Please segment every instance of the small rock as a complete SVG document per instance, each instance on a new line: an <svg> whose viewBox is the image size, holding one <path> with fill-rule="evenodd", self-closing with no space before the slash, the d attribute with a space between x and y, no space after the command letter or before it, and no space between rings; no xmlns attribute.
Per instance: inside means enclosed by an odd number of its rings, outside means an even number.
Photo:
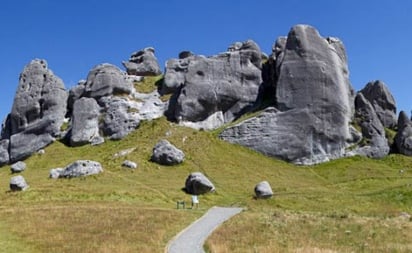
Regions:
<svg viewBox="0 0 412 253"><path fill-rule="evenodd" d="M92 146L94 146L99 145L104 143L105 141L104 137L100 136L94 136L91 140L91 142L90 142Z"/></svg>
<svg viewBox="0 0 412 253"><path fill-rule="evenodd" d="M125 160L122 164L123 167L131 168L132 169L136 169L137 167L137 163L127 160Z"/></svg>
<svg viewBox="0 0 412 253"><path fill-rule="evenodd" d="M15 176L11 178L10 183L10 190L13 191L25 191L29 187L23 176L19 175L20 176Z"/></svg>
<svg viewBox="0 0 412 253"><path fill-rule="evenodd" d="M54 179L56 179L60 177L60 174L61 176L64 172L64 169L62 168L54 168L56 169L51 169L49 173L49 178Z"/></svg>
<svg viewBox="0 0 412 253"><path fill-rule="evenodd" d="M184 153L169 142L170 141L164 140L162 140L157 143L153 149L153 153L151 159L154 162L158 163L162 165L174 165L182 163L184 159Z"/></svg>
<svg viewBox="0 0 412 253"><path fill-rule="evenodd" d="M78 160L67 166L64 170L60 169L54 169L50 170L50 178L65 178L82 177L97 174L98 174L104 171L100 163L98 162L87 160Z"/></svg>
<svg viewBox="0 0 412 253"><path fill-rule="evenodd" d="M41 155L45 154L45 150L43 149L41 149L36 152L40 155Z"/></svg>
<svg viewBox="0 0 412 253"><path fill-rule="evenodd" d="M187 178L185 182L185 186L184 191L189 194L196 195L204 194L206 193L213 192L215 191L215 187L211 181L203 174L200 172L192 172Z"/></svg>
<svg viewBox="0 0 412 253"><path fill-rule="evenodd" d="M14 173L19 173L25 170L26 168L26 164L24 162L20 161L17 162L11 165L11 172Z"/></svg>
<svg viewBox="0 0 412 253"><path fill-rule="evenodd" d="M268 181L262 181L255 186L254 190L257 198L259 198L264 199L269 198L273 196L273 192L271 187Z"/></svg>

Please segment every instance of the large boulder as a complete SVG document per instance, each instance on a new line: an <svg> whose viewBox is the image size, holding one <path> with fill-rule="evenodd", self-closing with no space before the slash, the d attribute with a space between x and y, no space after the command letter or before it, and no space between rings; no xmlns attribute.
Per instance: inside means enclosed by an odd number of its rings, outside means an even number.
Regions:
<svg viewBox="0 0 412 253"><path fill-rule="evenodd" d="M50 178L66 178L81 177L98 174L104 171L100 163L95 161L85 160L79 160L70 164L66 167L63 169L59 168L50 170Z"/></svg>
<svg viewBox="0 0 412 253"><path fill-rule="evenodd" d="M272 86L274 101L277 109L271 108L258 115L225 130L220 134L221 138L230 142L246 146L266 154L299 164L314 164L345 156L345 149L353 140L350 129L350 123L353 113L353 90L348 78L348 71L345 51L342 42L335 38L322 38L316 29L307 25L297 25L290 30L285 45L280 41L275 49L275 62L272 72L266 75L266 79L276 81Z"/></svg>
<svg viewBox="0 0 412 253"><path fill-rule="evenodd" d="M401 111L398 118L398 131L395 137L395 141L394 142L397 149L399 153L410 156L412 156L412 123L405 112Z"/></svg>
<svg viewBox="0 0 412 253"><path fill-rule="evenodd" d="M187 178L185 182L185 186L184 191L189 194L195 195L199 195L204 194L215 191L215 187L213 184L203 173L199 172L192 172Z"/></svg>
<svg viewBox="0 0 412 253"><path fill-rule="evenodd" d="M19 175L17 176L15 176L10 179L10 190L13 191L24 191L28 189L29 187L29 186L23 176Z"/></svg>
<svg viewBox="0 0 412 253"><path fill-rule="evenodd" d="M161 73L160 67L154 53L156 52L153 47L149 47L142 50L133 53L130 57L129 61L121 62L127 70L128 75L145 76L153 76L160 75Z"/></svg>
<svg viewBox="0 0 412 253"><path fill-rule="evenodd" d="M118 95L129 94L133 91L133 86L132 81L128 78L126 73L122 72L120 69L113 65L106 63L95 66L90 72L89 72L86 83L80 85L84 85L84 97L91 97L97 99L104 96L120 94ZM80 93L82 88L81 87L74 91L75 94Z"/></svg>
<svg viewBox="0 0 412 253"><path fill-rule="evenodd" d="M162 140L157 143L153 149L153 152L151 158L152 161L162 165L174 165L179 164L183 162L185 156L183 152L179 149L177 148L168 141L166 140Z"/></svg>
<svg viewBox="0 0 412 253"><path fill-rule="evenodd" d="M60 136L60 128L63 124L66 112L67 98L68 94L61 79L54 75L52 71L48 69L47 61L37 59L30 62L24 69L19 78L19 83L13 103L12 109L3 129L3 139L9 139L10 158L11 162L23 159L54 141L55 137Z"/></svg>
<svg viewBox="0 0 412 253"><path fill-rule="evenodd" d="M397 126L396 111L396 103L394 98L385 84L381 81L377 80L378 81L370 82L359 92L370 102L374 109L379 119L382 123L384 127L393 129Z"/></svg>
<svg viewBox="0 0 412 253"><path fill-rule="evenodd" d="M102 127L104 135L109 137L111 139L117 140L121 139L137 128L138 128L140 122L140 118L138 112L138 107L137 102L135 102L123 97L104 97L100 99L100 103L104 111L103 123Z"/></svg>
<svg viewBox="0 0 412 253"><path fill-rule="evenodd" d="M259 93L259 89L262 82L261 73L261 52L257 44L250 40L242 43L238 42L229 47L228 51L212 57L196 56L188 56L182 59L172 59L167 62L165 75L162 90L171 91L175 92L170 102L168 111L169 117L180 122L200 122L205 120L212 115L218 112L222 112L224 119L224 123L229 122L251 109L256 103Z"/></svg>
<svg viewBox="0 0 412 253"><path fill-rule="evenodd" d="M360 147L354 150L353 153L373 158L381 158L385 156L389 153L390 149L388 142L385 136L385 132L384 127L370 102L363 96L363 93L358 93L355 99L355 121L361 128L363 140L363 143L360 143Z"/></svg>
<svg viewBox="0 0 412 253"><path fill-rule="evenodd" d="M268 181L262 181L256 185L254 189L256 197L259 198L266 199L264 198L269 198L273 196L273 191Z"/></svg>
<svg viewBox="0 0 412 253"><path fill-rule="evenodd" d="M70 144L73 146L78 146L86 144L91 143L93 139L99 136L99 122L100 108L95 99L83 97L75 102L73 108L72 121L70 135Z"/></svg>

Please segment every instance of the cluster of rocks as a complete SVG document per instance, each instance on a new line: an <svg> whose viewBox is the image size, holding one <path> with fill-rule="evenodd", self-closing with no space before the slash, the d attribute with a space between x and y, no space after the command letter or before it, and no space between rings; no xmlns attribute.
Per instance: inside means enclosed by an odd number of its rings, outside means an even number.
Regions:
<svg viewBox="0 0 412 253"><path fill-rule="evenodd" d="M99 64L90 71L87 78L68 91L64 89L63 82L48 68L45 60L35 60L26 66L21 75L12 110L3 124L0 141L0 165L21 160L61 137L71 146L90 144L97 145L104 142L104 138L121 139L139 127L140 121L155 119L166 115L169 120L197 129L215 129L235 120L250 112L261 111L256 115L225 128L219 135L221 139L248 147L269 156L275 157L298 164L309 165L347 156L360 155L376 158L382 157L393 151L408 155L412 155L412 126L407 116L402 112L397 121L395 100L384 83L380 81L369 82L359 93L354 91L350 82L345 49L342 41L333 37L323 38L315 28L307 25L297 25L292 27L287 36L278 38L273 45L271 55L266 56L254 41L237 42L229 46L226 52L208 57L185 51L180 53L178 59L171 59L166 64L163 82L159 89L147 94L137 92L134 85L144 77L162 74L152 47L131 54L130 60L123 62L126 72L110 64ZM185 155L165 141L161 141L154 149L152 160L161 164L172 165L183 161ZM385 134L387 129L397 131L394 146L390 146ZM162 102L160 95L171 94L169 102Z"/></svg>
<svg viewBox="0 0 412 253"><path fill-rule="evenodd" d="M149 94L142 94L136 91L134 85L142 80L142 76L157 75L161 74L153 48L147 48L141 51L133 53L128 63L124 63L127 69L127 73L110 64L100 64L91 69L86 80L82 80L70 90L66 90L62 80L49 69L45 60L35 59L26 66L21 74L11 113L7 117L2 126L0 142L0 166L12 162L22 160L58 139L62 139L71 146L78 146L88 144L98 145L104 142L104 137L112 139L121 139L137 128L142 120L149 120L161 117L167 107L167 103L160 100L160 94L155 90Z"/></svg>

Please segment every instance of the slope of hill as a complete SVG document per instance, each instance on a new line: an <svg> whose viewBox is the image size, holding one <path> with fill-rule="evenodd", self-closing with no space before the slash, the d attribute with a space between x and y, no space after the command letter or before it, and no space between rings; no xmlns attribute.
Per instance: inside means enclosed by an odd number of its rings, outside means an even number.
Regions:
<svg viewBox="0 0 412 253"><path fill-rule="evenodd" d="M9 167L3 167L0 171L0 197L1 201L0 244L10 251L31 252L152 252L161 252L169 239L210 207L215 205L247 207L247 211L224 226L209 240L208 247L213 252L249 252L255 248L258 252L289 251L307 247L345 251L358 251L366 247L374 252L411 250L411 224L409 215L412 211L412 158L399 155L391 155L381 160L374 160L358 157L347 158L309 167L300 167L267 157L243 147L227 143L216 138L216 133L195 130L179 126L162 119L142 123L139 129L120 141L108 141L100 146L68 147L58 141L47 147L44 155L35 155L26 160L28 169L22 173L31 187L25 192L8 192L8 182L11 177ZM201 210L176 210L176 201L181 199L190 200L181 190L187 175L194 171L201 171L211 179L217 188L216 193L201 196ZM64 166L78 159L89 159L101 162L104 168L103 174L86 178L50 180L48 174L50 169ZM183 164L171 167L157 165L149 161L152 147L164 137L186 153L186 159ZM276 195L267 201L253 200L253 187L262 180L269 180ZM122 168L121 163L126 159L138 162L138 168L134 171ZM135 147L133 152L124 157L113 157L116 152Z"/></svg>

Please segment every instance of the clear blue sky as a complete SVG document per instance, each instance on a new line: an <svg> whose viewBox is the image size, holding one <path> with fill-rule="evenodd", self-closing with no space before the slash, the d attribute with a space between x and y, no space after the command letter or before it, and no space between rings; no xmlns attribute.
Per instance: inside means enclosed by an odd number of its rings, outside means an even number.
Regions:
<svg viewBox="0 0 412 253"><path fill-rule="evenodd" d="M47 0L1 0L0 7L0 115L1 120L10 112L20 73L25 65L35 58L47 59L50 69L64 81L66 88L70 88L81 79L85 79L89 70L95 65L105 62L114 64L122 68L121 61L128 59L130 53L148 46L155 47L157 56L162 67L167 59L175 58L181 50L190 50L198 54L212 55L226 50L228 45L236 41L255 40L264 52L269 54L273 43L278 36L286 35L292 25L305 23L315 26L323 36L338 36L345 44L349 60L350 79L355 90L360 90L368 81L379 79L386 83L397 101L398 109L409 112L412 108L411 100L412 46L412 1L406 0L389 1L371 0L258 0L254 1L230 0L152 0L148 1L138 0L73 0L69 1Z"/></svg>

